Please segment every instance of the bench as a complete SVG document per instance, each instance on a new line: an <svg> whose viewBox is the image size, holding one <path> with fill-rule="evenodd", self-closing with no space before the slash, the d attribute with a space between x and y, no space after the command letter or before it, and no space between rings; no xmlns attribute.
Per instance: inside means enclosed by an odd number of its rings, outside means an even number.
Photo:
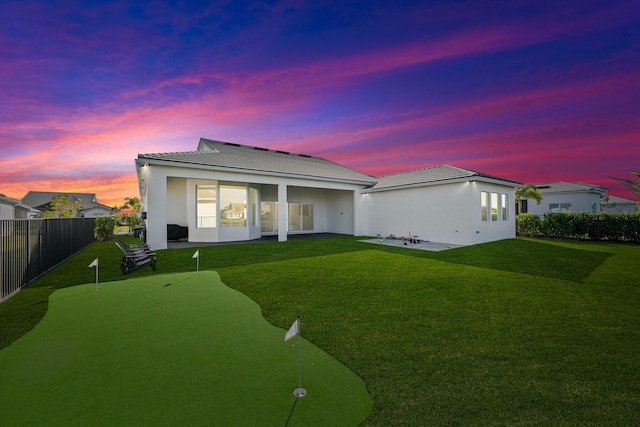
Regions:
<svg viewBox="0 0 640 427"><path fill-rule="evenodd" d="M155 271L155 264L157 260L154 253L150 250L149 246L145 244L139 245L129 245L118 237L115 241L115 243L124 254L121 265L121 270L122 274L128 274L133 272L148 265Z"/></svg>

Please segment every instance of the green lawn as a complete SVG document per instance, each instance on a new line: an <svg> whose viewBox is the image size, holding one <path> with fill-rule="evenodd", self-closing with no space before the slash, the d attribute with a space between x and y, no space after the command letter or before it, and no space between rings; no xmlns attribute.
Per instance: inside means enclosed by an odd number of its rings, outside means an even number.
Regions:
<svg viewBox="0 0 640 427"><path fill-rule="evenodd" d="M373 399L373 410L363 425L640 425L640 281L640 246L624 244L515 239L434 253L362 243L355 238L333 239L200 248L200 268L218 271L224 283L257 301L266 320L285 330L298 313L304 318L304 337L340 361L363 379ZM100 257L102 280L119 280L119 255L114 244L95 244L0 306L0 349L32 329L46 311L48 296L54 289L93 281L93 269L85 268L96 256ZM195 269L194 249L159 251L158 274ZM138 277L154 274L149 267L131 275Z"/></svg>

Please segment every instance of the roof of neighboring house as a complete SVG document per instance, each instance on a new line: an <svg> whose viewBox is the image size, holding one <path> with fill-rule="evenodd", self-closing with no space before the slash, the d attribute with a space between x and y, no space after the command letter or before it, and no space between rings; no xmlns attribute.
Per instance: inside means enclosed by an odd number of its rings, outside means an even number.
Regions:
<svg viewBox="0 0 640 427"><path fill-rule="evenodd" d="M37 212L37 210L23 203L19 200L11 198L3 194L0 194L0 202L10 205L14 206L16 208Z"/></svg>
<svg viewBox="0 0 640 427"><path fill-rule="evenodd" d="M29 191L22 199L23 204L36 208L43 208L55 198L62 195L67 196L70 200L72 202L80 201L82 205L81 211L98 207L109 209L112 209L106 205L98 204L96 195L92 193L75 193L53 192L43 192Z"/></svg>
<svg viewBox="0 0 640 427"><path fill-rule="evenodd" d="M7 196L3 194L0 194L0 202L4 202L6 204L16 205L21 203L20 200L14 199Z"/></svg>
<svg viewBox="0 0 640 427"><path fill-rule="evenodd" d="M575 182L571 183L565 182L552 182L554 183L538 184L536 186L540 193L573 192L591 192L601 194L606 194L608 190L607 188L592 184L581 182Z"/></svg>
<svg viewBox="0 0 640 427"><path fill-rule="evenodd" d="M443 165L434 167L410 171L379 177L377 182L372 188L373 191L393 188L419 186L440 183L444 181L471 180L476 179L491 181L500 181L522 187L522 183L501 178L466 169L448 165Z"/></svg>
<svg viewBox="0 0 640 427"><path fill-rule="evenodd" d="M373 177L359 172L320 157L244 145L201 138L197 151L185 152L138 154L138 160L153 160L166 161L205 166L243 172L263 172L269 174L291 175L342 181L355 182L360 184L373 185L377 180Z"/></svg>
<svg viewBox="0 0 640 427"><path fill-rule="evenodd" d="M636 201L619 197L615 196L608 196L608 200L605 204L606 206L610 206L614 204L617 205L634 205L638 203Z"/></svg>

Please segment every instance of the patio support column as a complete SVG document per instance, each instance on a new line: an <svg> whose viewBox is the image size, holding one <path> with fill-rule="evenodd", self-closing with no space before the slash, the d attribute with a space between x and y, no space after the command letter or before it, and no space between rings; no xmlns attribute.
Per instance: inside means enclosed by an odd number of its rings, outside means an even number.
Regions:
<svg viewBox="0 0 640 427"><path fill-rule="evenodd" d="M288 220L287 197L287 184L278 184L278 241L287 241Z"/></svg>
<svg viewBox="0 0 640 427"><path fill-rule="evenodd" d="M147 170L147 195L148 205L144 207L147 212L146 226L146 241L152 250L167 249L167 180L166 173L155 168L152 170L151 166L146 166Z"/></svg>

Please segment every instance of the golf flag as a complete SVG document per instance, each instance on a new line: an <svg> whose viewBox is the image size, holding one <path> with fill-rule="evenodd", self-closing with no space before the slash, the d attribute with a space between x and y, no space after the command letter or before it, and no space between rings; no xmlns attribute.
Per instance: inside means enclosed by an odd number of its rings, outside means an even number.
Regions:
<svg viewBox="0 0 640 427"><path fill-rule="evenodd" d="M198 250L193 254L192 258L196 259L197 263L197 275L199 275L199 250Z"/></svg>
<svg viewBox="0 0 640 427"><path fill-rule="evenodd" d="M97 258L87 267L92 268L90 267L95 267L96 275L96 291L99 290L98 284L99 280L99 274L98 270L99 270L98 262L98 258Z"/></svg>
<svg viewBox="0 0 640 427"><path fill-rule="evenodd" d="M285 335L284 340L285 342L294 337L299 335L300 331L300 324L299 326L300 321L299 316L296 320Z"/></svg>

